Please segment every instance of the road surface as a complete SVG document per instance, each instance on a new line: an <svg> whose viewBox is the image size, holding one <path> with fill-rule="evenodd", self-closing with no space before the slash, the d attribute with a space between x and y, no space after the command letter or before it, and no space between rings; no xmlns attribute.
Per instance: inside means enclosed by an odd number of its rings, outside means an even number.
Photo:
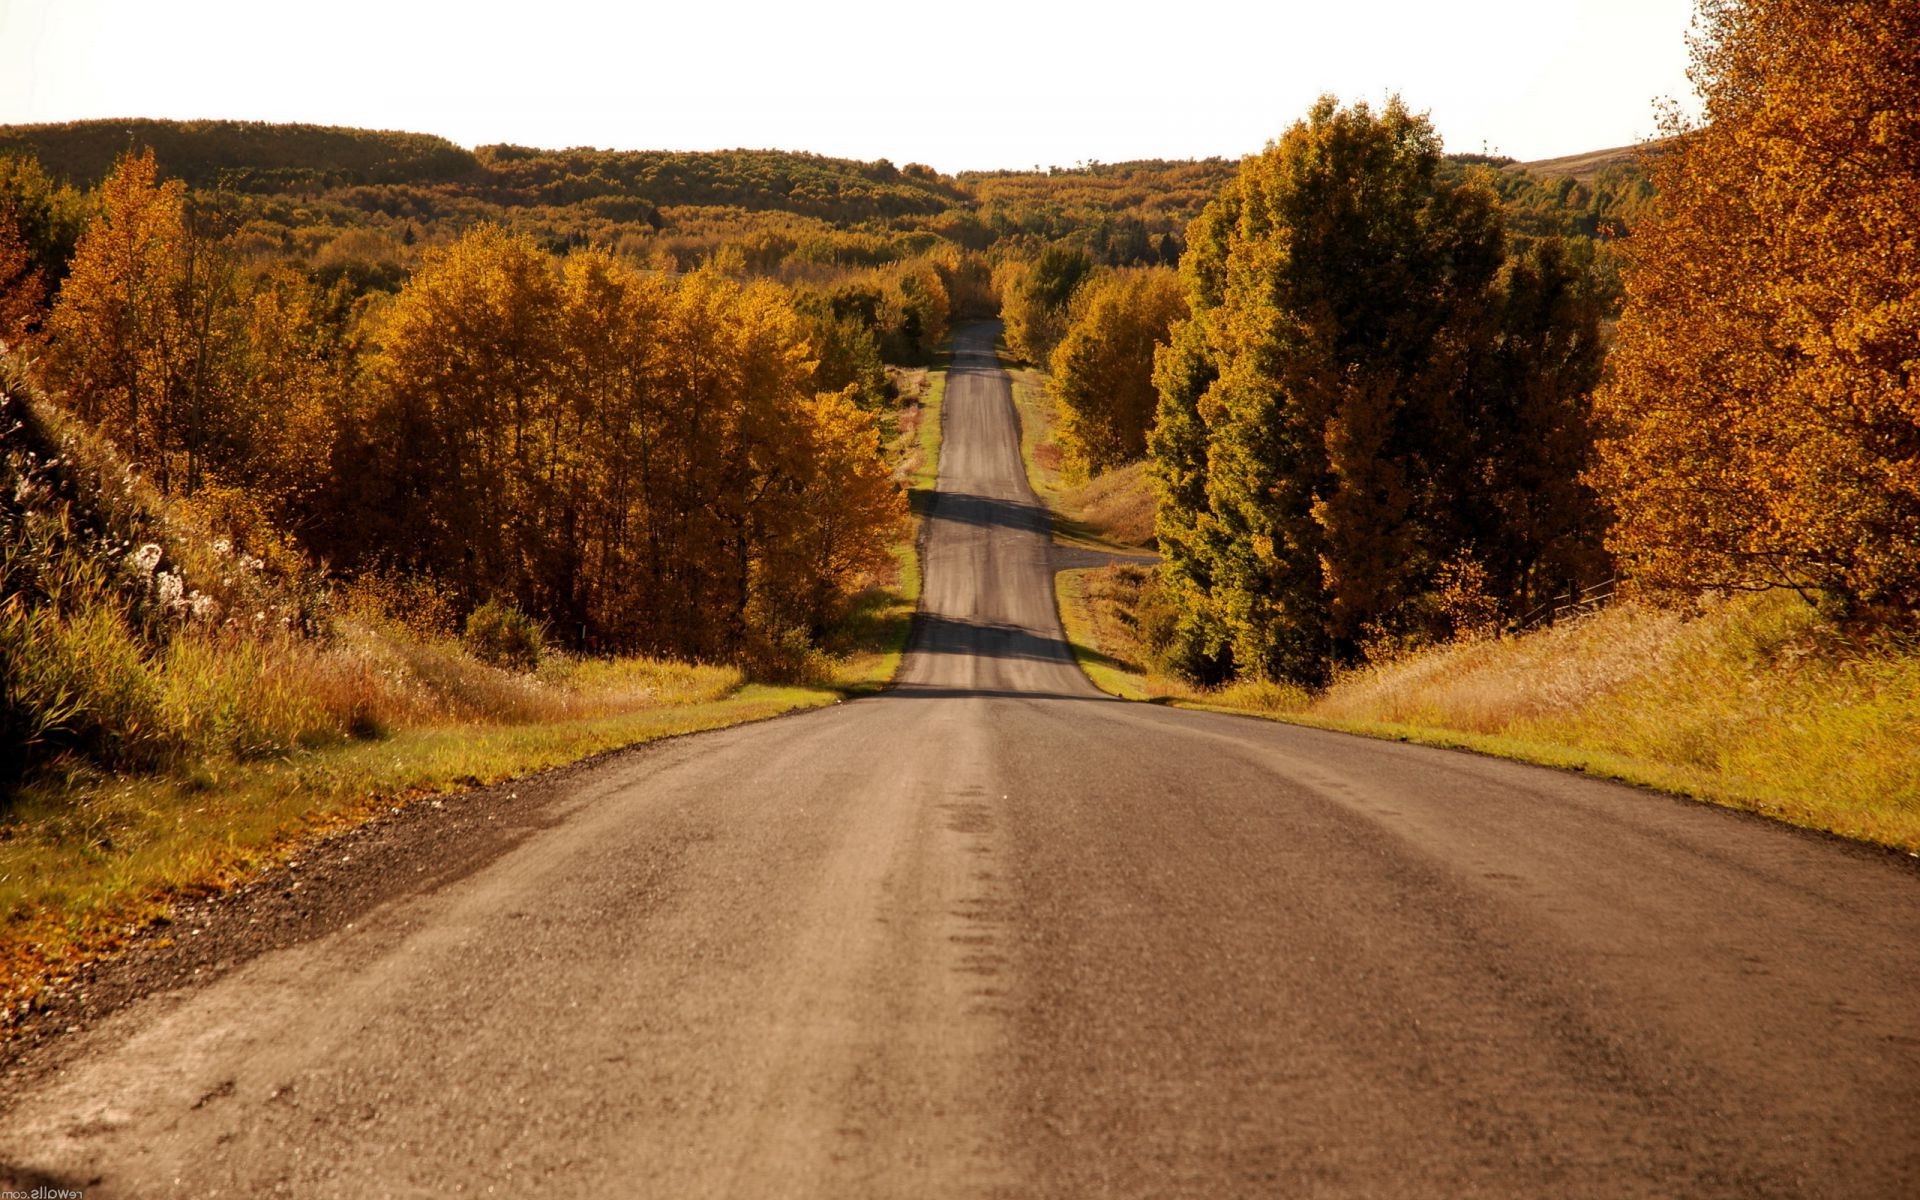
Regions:
<svg viewBox="0 0 1920 1200"><path fill-rule="evenodd" d="M647 1197L1920 1196L1920 876L1906 859L1649 793L1495 760L1103 698L1072 665L1052 606L1047 525L1022 475L1007 381L978 327L962 332L947 392L945 450L927 537L925 615L897 688L872 700L642 748L578 775L546 825L476 869L404 895L323 936L252 958L206 984L148 998L81 1034L65 1068L8 1100L0 1152L17 1179L107 1196L593 1195Z"/></svg>

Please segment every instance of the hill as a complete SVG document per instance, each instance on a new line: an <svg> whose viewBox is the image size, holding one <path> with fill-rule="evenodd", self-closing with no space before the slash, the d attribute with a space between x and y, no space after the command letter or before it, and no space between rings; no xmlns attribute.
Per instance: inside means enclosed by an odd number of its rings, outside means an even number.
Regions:
<svg viewBox="0 0 1920 1200"><path fill-rule="evenodd" d="M272 191L360 184L443 182L473 175L480 166L474 154L442 138L425 134L266 122L111 119L52 124L0 126L0 154L23 151L33 154L52 175L77 186L91 187L105 177L119 155L134 147L151 147L165 170L197 188L227 184L247 191Z"/></svg>
<svg viewBox="0 0 1920 1200"><path fill-rule="evenodd" d="M1524 163L1513 163L1507 170L1520 171L1537 176L1566 177L1591 185L1609 168L1624 166L1637 167L1644 153L1657 146L1656 142L1593 151Z"/></svg>

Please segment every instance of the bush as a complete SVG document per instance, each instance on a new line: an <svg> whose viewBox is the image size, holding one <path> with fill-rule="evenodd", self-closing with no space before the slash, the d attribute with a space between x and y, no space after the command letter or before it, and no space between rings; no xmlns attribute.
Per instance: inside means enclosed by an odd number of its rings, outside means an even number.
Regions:
<svg viewBox="0 0 1920 1200"><path fill-rule="evenodd" d="M504 669L530 671L538 666L543 652L543 634L535 620L508 604L492 599L475 610L467 617L462 642L473 656L491 665Z"/></svg>

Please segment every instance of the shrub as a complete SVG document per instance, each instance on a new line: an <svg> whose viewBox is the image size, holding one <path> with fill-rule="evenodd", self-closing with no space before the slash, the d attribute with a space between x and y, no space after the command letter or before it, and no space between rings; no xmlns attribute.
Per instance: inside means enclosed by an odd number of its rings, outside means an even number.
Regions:
<svg viewBox="0 0 1920 1200"><path fill-rule="evenodd" d="M467 617L462 642L474 656L491 665L505 669L529 671L538 666L543 650L543 634L538 624L531 618L509 604L492 599L475 610Z"/></svg>

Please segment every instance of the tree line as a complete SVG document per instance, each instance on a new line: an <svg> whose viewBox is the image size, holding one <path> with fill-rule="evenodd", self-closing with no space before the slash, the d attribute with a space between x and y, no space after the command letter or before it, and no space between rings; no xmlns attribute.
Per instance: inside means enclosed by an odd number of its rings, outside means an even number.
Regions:
<svg viewBox="0 0 1920 1200"><path fill-rule="evenodd" d="M104 184L42 331L47 371L80 416L110 437L161 491L202 505L241 542L285 530L340 571L386 570L434 579L473 606L498 597L551 621L562 638L602 648L721 660L806 644L885 563L904 514L904 499L879 454L879 416L861 403L861 382L831 378L813 349L817 329L786 289L704 271L677 278L645 273L602 249L554 257L528 239L485 224L426 255L395 297L375 303L285 269L249 272L225 249L217 209L198 206L179 180L160 180L152 154L127 155Z"/></svg>

